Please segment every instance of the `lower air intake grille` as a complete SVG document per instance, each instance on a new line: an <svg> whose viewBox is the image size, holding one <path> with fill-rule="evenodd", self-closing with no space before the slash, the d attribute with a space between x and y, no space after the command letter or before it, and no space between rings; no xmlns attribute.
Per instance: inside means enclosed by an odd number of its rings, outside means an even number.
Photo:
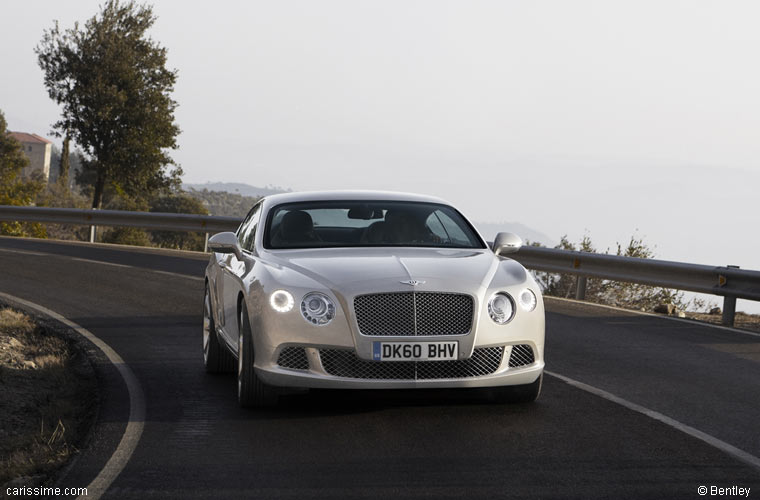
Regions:
<svg viewBox="0 0 760 500"><path fill-rule="evenodd" d="M528 345L514 345L512 348L509 363L509 367L519 367L532 364L535 360L532 348Z"/></svg>
<svg viewBox="0 0 760 500"><path fill-rule="evenodd" d="M411 380L452 379L476 377L493 374L500 366L504 351L504 347L475 348L471 358L467 359L446 361L369 361L358 358L353 350L333 349L320 349L320 356L324 369L329 375L348 378L367 379Z"/></svg>
<svg viewBox="0 0 760 500"><path fill-rule="evenodd" d="M277 363L281 367L293 369L306 370L310 367L306 355L304 347L285 347L280 353Z"/></svg>

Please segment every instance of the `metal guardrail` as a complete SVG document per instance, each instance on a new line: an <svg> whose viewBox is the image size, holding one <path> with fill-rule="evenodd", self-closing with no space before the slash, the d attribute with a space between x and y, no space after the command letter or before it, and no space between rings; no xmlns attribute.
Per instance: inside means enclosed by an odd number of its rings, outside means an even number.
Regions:
<svg viewBox="0 0 760 500"><path fill-rule="evenodd" d="M725 266L719 267L651 259L646 259L536 247L525 246L518 251L514 258L525 266L535 270L571 274L671 288L709 294L756 300L760 300L760 272Z"/></svg>
<svg viewBox="0 0 760 500"><path fill-rule="evenodd" d="M96 210L44 207L12 206L0 206L0 220L11 221L41 222L90 226L90 232L89 241L94 243L97 226L116 226L137 227L150 230L202 232L206 233L206 245L209 233L228 231L235 231L241 222L242 218L191 214L160 213L110 210Z"/></svg>
<svg viewBox="0 0 760 500"><path fill-rule="evenodd" d="M723 324L733 325L737 298L760 301L760 271L742 270L735 266L712 266L652 259L647 259L536 247L524 246L513 257L525 266L533 270L577 275L576 299L585 299L586 278L593 277L615 281L622 281L716 295L724 297L723 316Z"/></svg>
<svg viewBox="0 0 760 500"><path fill-rule="evenodd" d="M586 278L592 277L724 296L723 323L733 325L737 298L760 301L760 271L743 270L733 266L710 266L652 259L644 259L528 246L524 246L512 257L528 268L539 271L573 274L578 276L576 298L585 299ZM96 226L127 226L153 230L178 231L193 231L211 233L236 230L242 218L184 214L36 207L0 206L0 221L23 221ZM94 228L91 232L91 242L94 238Z"/></svg>

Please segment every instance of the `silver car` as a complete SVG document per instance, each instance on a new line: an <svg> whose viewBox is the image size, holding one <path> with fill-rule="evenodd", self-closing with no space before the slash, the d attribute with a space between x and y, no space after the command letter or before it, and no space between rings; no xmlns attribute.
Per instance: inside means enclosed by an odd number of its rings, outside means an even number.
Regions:
<svg viewBox="0 0 760 500"><path fill-rule="evenodd" d="M544 366L544 307L538 284L519 263L504 256L520 249L520 237L499 232L491 249L469 221L446 201L427 196L369 191L278 194L261 199L249 212L236 232L219 233L210 238L209 247L213 252L205 274L203 357L207 372L237 371L239 403L244 407L274 405L283 388L389 389L394 388L483 388L498 401L533 401L539 396Z"/></svg>

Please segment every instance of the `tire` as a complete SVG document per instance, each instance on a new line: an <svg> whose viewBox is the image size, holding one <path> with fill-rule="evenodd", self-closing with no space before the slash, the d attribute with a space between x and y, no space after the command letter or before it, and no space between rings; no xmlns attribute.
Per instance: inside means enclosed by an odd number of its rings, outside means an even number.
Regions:
<svg viewBox="0 0 760 500"><path fill-rule="evenodd" d="M246 306L242 303L239 318L238 363L238 400L241 407L246 408L259 408L277 405L278 395L274 388L263 383L255 373L254 364L254 353L252 332Z"/></svg>
<svg viewBox="0 0 760 500"><path fill-rule="evenodd" d="M542 386L543 372L533 383L521 385L495 387L491 388L491 398L493 402L501 404L510 403L528 403L536 401L540 394Z"/></svg>
<svg viewBox="0 0 760 500"><path fill-rule="evenodd" d="M229 373L235 371L235 360L232 354L226 346L220 343L216 330L211 307L211 301L210 292L207 284L205 288L203 311L203 354L204 366L207 373Z"/></svg>

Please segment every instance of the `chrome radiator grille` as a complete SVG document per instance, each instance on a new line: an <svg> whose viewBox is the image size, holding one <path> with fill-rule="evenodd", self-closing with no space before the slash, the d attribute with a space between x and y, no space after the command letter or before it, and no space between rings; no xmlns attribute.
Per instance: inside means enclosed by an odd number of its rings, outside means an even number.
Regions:
<svg viewBox="0 0 760 500"><path fill-rule="evenodd" d="M500 366L504 352L504 347L475 348L471 358L459 360L443 361L369 361L358 358L353 350L337 349L320 349L320 356L323 367L329 375L340 377L362 379L411 380L454 379L476 377L493 374Z"/></svg>
<svg viewBox="0 0 760 500"><path fill-rule="evenodd" d="M443 335L464 335L469 333L472 327L474 303L471 296L462 294L435 292L399 292L362 295L354 298L354 307L360 333L369 336L420 336Z"/></svg>

